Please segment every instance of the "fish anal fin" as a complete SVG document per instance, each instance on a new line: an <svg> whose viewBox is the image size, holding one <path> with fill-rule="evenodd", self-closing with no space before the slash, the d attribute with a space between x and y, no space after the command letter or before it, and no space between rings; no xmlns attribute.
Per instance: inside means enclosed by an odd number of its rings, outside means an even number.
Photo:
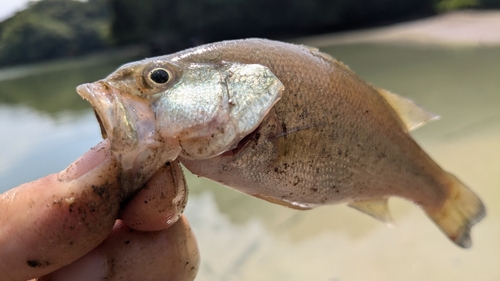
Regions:
<svg viewBox="0 0 500 281"><path fill-rule="evenodd" d="M374 199L362 201L356 201L348 203L347 205L373 217L385 223L390 227L394 227L394 223L389 211L388 202L388 198L382 198L378 199Z"/></svg>
<svg viewBox="0 0 500 281"><path fill-rule="evenodd" d="M412 101L398 95L382 89L378 89L379 94L384 98L395 111L401 119L409 132L431 121L439 119L439 116L428 112L417 105Z"/></svg>
<svg viewBox="0 0 500 281"><path fill-rule="evenodd" d="M465 248L469 248L471 245L470 231L473 225L480 221L486 215L486 211L485 207L479 198L474 193L458 180L455 176L448 174L450 179L450 193L442 205L438 207L424 207L427 214L451 240L459 246Z"/></svg>

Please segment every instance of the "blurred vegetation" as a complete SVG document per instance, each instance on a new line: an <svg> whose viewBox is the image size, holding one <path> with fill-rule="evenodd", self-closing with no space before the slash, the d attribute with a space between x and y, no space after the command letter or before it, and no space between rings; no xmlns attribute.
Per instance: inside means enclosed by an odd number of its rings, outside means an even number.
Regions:
<svg viewBox="0 0 500 281"><path fill-rule="evenodd" d="M463 9L479 8L481 9L496 8L500 8L500 0L437 0L435 6L435 10L438 12L446 12L454 10Z"/></svg>
<svg viewBox="0 0 500 281"><path fill-rule="evenodd" d="M429 15L434 11L434 0L339 0L335 1L327 0L277 0L273 1L263 0L184 0L180 1L172 0L143 0L139 2L132 0L110 0L113 13L111 28L115 44L128 44L136 42L142 42L150 44L154 53L165 53L197 44L227 39L250 37L263 37L280 39L341 30L376 24L380 24Z"/></svg>
<svg viewBox="0 0 500 281"><path fill-rule="evenodd" d="M307 0L175 0L89 0L85 1L65 0L43 0L30 3L27 9L0 23L0 66L16 64L52 58L79 55L109 47L136 44L148 45L152 55L161 54L204 43L225 39L249 37L262 37L281 39L384 24L427 16L440 12L466 8L500 8L500 0Z"/></svg>
<svg viewBox="0 0 500 281"><path fill-rule="evenodd" d="M42 0L44 1L31 2L28 8L18 13L0 24L0 65L7 65L53 58L78 55L88 53L110 45L109 22L109 11L106 0L89 0L85 2L66 0Z"/></svg>

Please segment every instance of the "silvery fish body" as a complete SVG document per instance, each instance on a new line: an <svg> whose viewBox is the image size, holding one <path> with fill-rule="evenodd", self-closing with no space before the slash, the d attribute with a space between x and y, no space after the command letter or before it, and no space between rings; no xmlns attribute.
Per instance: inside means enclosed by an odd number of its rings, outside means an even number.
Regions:
<svg viewBox="0 0 500 281"><path fill-rule="evenodd" d="M246 39L209 44L170 55L147 59L126 65L101 81L79 87L78 92L93 104L106 136L111 139L113 150L130 176L127 181L145 181L161 162L177 158L191 171L237 190L268 201L300 209L307 209L328 204L344 203L383 220L388 220L387 199L392 196L404 197L420 205L448 237L462 247L470 246L470 228L485 215L485 209L479 198L457 179L440 168L416 143L407 132L413 128L435 118L407 100L389 92L377 89L362 80L343 64L313 48L262 39ZM108 101L106 111L98 100Z"/></svg>

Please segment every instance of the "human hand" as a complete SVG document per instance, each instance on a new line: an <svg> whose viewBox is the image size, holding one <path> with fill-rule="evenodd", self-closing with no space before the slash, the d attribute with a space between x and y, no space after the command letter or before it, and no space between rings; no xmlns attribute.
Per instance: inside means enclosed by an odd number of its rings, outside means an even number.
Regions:
<svg viewBox="0 0 500 281"><path fill-rule="evenodd" d="M180 166L176 161L162 167L138 194L124 204L130 195L123 192L119 185L120 172L116 160L110 154L108 141L103 141L76 161L65 170L19 186L0 195L0 280L27 280L33 278L45 280L192 280L196 275L199 262L199 255L195 238L185 218L180 216L187 200L187 191Z"/></svg>

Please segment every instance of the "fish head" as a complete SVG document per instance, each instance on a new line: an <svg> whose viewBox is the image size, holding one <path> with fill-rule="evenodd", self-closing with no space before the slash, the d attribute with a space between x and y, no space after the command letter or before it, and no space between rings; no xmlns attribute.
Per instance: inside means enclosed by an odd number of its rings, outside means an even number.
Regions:
<svg viewBox="0 0 500 281"><path fill-rule="evenodd" d="M79 95L90 102L94 110L101 129L102 137L109 140L111 151L121 165L123 185L136 186L145 182L163 163L176 159L180 151L178 140L174 139L163 139L157 134L155 113L152 106L153 97L158 90L148 85L146 81L142 78L145 67L149 65L141 62L134 62L122 66L105 78L96 82L83 84L76 88Z"/></svg>
<svg viewBox="0 0 500 281"><path fill-rule="evenodd" d="M261 65L232 62L200 63L171 59L167 56L148 59L123 65L107 77L99 81L78 86L76 91L93 106L104 138L108 138L111 144L111 151L121 163L123 171L127 171L131 178L149 177L164 163L175 159L179 156L191 159L207 159L218 155L235 147L240 140L257 128L274 104L280 99L284 86L268 68Z"/></svg>

